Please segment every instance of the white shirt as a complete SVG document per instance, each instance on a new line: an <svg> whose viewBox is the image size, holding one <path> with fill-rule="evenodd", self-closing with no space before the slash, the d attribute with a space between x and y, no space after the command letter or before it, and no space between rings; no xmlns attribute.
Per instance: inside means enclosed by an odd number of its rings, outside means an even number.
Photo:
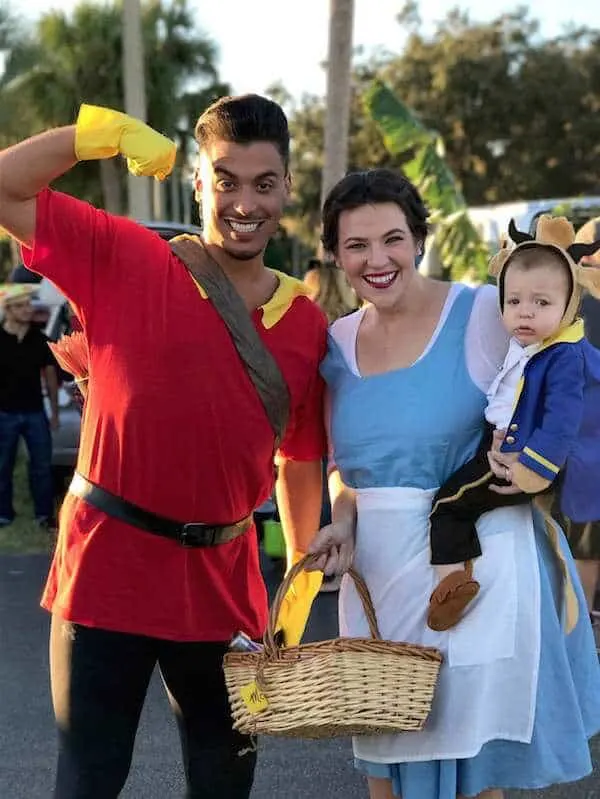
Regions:
<svg viewBox="0 0 600 799"><path fill-rule="evenodd" d="M537 343L525 346L521 345L516 338L510 338L509 349L502 366L496 377L492 382L487 393L488 402L485 414L487 421L499 429L506 429L514 412L516 393L518 385L528 361L540 348L541 344Z"/></svg>
<svg viewBox="0 0 600 799"><path fill-rule="evenodd" d="M500 315L497 289L491 285L482 285L477 290L465 335L465 353L469 375L477 387L485 393L497 375L507 351L509 340ZM360 374L356 358L356 346L358 331L366 308L357 311L339 319L331 326L331 334L340 348L351 371L356 375ZM429 342L417 361L424 357L432 347L441 331L456 299L465 286L455 282L451 286L436 328Z"/></svg>

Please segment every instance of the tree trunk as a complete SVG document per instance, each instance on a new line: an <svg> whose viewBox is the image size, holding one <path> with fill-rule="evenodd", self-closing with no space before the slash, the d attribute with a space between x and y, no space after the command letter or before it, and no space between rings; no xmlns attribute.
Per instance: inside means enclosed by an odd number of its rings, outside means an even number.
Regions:
<svg viewBox="0 0 600 799"><path fill-rule="evenodd" d="M321 192L321 205L332 186L346 173L348 154L349 119L351 92L351 67L354 11L354 0L330 0L329 36L327 74L327 101L324 146L324 162Z"/></svg>
<svg viewBox="0 0 600 799"><path fill-rule="evenodd" d="M152 186L152 211L154 220L164 220L165 216L164 212L165 200L165 188L162 182L155 180Z"/></svg>
<svg viewBox="0 0 600 799"><path fill-rule="evenodd" d="M123 210L121 183L117 164L114 159L103 159L99 161L100 169L100 177L105 210L111 213L118 214L122 214L122 208Z"/></svg>
<svg viewBox="0 0 600 799"><path fill-rule="evenodd" d="M144 48L142 30L140 0L124 0L122 8L123 36L123 50L122 55L123 65L124 101L126 113L142 121L147 121L147 106L145 78ZM129 173L128 178L128 212L131 217L144 220L150 220L152 211L151 200L151 185L149 177L135 177Z"/></svg>

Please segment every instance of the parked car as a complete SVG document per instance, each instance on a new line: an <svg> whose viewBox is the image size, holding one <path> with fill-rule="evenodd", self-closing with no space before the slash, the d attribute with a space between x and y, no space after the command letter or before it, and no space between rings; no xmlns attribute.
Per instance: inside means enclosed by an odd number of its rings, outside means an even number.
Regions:
<svg viewBox="0 0 600 799"><path fill-rule="evenodd" d="M469 207L468 212L471 220L493 252L498 248L501 236L507 233L509 220L513 218L519 230L534 234L539 217L543 214L561 214L567 216L577 229L590 219L600 214L600 196L581 196L583 197L552 198L527 201L520 201L475 207Z"/></svg>
<svg viewBox="0 0 600 799"><path fill-rule="evenodd" d="M77 461L81 423L81 403L77 394L77 389L70 376L61 372L58 401L60 426L58 430L53 432L53 446L52 461L55 492L60 497L64 492L70 480ZM35 310L34 322L41 325L50 341L57 341L63 336L72 332L72 315L67 300L45 277L38 281L29 277L34 274L22 267L14 270L11 276L12 282L37 282L38 287L33 298ZM201 229L195 226L176 222L161 221L141 222L148 229L154 231L166 240L185 233L196 235L201 234ZM46 411L50 412L49 403L46 396Z"/></svg>

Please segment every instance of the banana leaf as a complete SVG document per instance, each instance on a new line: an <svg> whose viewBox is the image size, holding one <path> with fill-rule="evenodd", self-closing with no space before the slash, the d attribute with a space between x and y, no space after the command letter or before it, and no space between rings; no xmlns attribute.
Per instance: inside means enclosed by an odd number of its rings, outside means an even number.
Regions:
<svg viewBox="0 0 600 799"><path fill-rule="evenodd" d="M375 123L382 134L385 146L389 153L402 159L402 169L407 178L416 186L430 212L430 222L433 228L433 245L437 250L443 265L456 280L468 274L485 282L490 254L487 246L468 216L466 202L456 179L445 160L445 150L443 141L437 132L426 128L383 82L376 80L369 88L364 97L365 112Z"/></svg>
<svg viewBox="0 0 600 799"><path fill-rule="evenodd" d="M406 175L418 188L428 207L443 217L450 215L465 203L457 192L455 179L446 163L439 154L439 144L442 140L437 137L429 141L415 151L413 158L403 164L403 170Z"/></svg>
<svg viewBox="0 0 600 799"><path fill-rule="evenodd" d="M383 135L386 147L391 153L402 152L427 144L431 139L431 132L419 122L406 106L398 102L393 93L381 81L374 81L367 91L364 100L368 114L373 118Z"/></svg>

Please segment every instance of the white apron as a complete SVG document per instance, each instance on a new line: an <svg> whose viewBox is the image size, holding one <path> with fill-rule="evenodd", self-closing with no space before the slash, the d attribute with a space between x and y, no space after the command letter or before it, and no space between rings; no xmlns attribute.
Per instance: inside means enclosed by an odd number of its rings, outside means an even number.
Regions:
<svg viewBox="0 0 600 799"><path fill-rule="evenodd" d="M381 763L467 758L476 755L485 743L496 738L530 743L534 722L540 651L540 580L530 505L495 510L482 516L477 527L483 555L474 561L474 575L482 587L479 594L469 607L467 614L454 629L441 633L430 630L425 623L429 597L438 580L430 560L428 517L434 492L411 488L376 488L357 490L358 525L354 566L368 583L383 638L438 647L444 658L431 713L423 731L379 736L361 736L354 738L355 757ZM340 631L343 636L368 636L368 629L359 599L349 578L344 578L340 593Z"/></svg>

